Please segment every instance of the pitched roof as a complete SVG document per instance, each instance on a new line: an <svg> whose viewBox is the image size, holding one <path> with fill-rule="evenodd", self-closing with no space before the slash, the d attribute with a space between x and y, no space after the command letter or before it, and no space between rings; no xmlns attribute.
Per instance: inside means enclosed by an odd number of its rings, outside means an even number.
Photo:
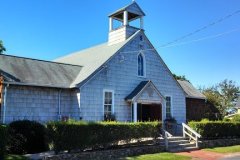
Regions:
<svg viewBox="0 0 240 160"><path fill-rule="evenodd" d="M181 86L187 95L185 96L188 98L204 99L206 99L206 97L198 90L190 83L188 81L178 80L178 82Z"/></svg>
<svg viewBox="0 0 240 160"><path fill-rule="evenodd" d="M77 85L82 83L99 70L107 61L113 57L116 53L139 33L142 31L140 30L124 41L113 45L108 45L108 43L106 43L90 48L77 52L68 55L57 59L54 61L58 62L76 65L80 65L83 66L81 72L77 75L76 79L72 82L71 87L75 87Z"/></svg>
<svg viewBox="0 0 240 160"><path fill-rule="evenodd" d="M164 98L164 97L155 86L152 81L148 80L150 81L144 81L140 82L138 86L124 99L127 101L132 101L141 94L146 87L150 85L153 86L153 87L157 93L160 97Z"/></svg>
<svg viewBox="0 0 240 160"><path fill-rule="evenodd" d="M52 62L46 61L27 58L12 56L8 55L0 54L0 72L4 77L6 79L12 83L15 84L27 85L38 86L59 87L62 88L69 88L72 82L76 77L81 70L82 68L81 66Z"/></svg>
<svg viewBox="0 0 240 160"><path fill-rule="evenodd" d="M132 2L131 4L125 6L110 14L109 17L113 16L119 13L120 12L125 10L129 12L137 14L141 16L145 16L145 14L140 7L136 2ZM136 9L133 9L134 8Z"/></svg>
<svg viewBox="0 0 240 160"><path fill-rule="evenodd" d="M137 97L137 93L138 95L140 91L144 89L143 88L147 85L149 81L143 81L141 82L140 83L127 97L126 96L125 100L132 100L136 95Z"/></svg>

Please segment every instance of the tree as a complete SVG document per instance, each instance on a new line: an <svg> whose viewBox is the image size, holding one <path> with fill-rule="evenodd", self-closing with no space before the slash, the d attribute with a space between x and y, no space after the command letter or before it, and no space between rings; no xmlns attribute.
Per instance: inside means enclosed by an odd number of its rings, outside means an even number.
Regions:
<svg viewBox="0 0 240 160"><path fill-rule="evenodd" d="M230 108L232 108L234 105L233 101L234 102L236 102L238 98L238 94L240 90L239 85L238 87L234 81L225 79L225 80L220 83L219 84L220 93L223 97L223 105L228 106Z"/></svg>
<svg viewBox="0 0 240 160"><path fill-rule="evenodd" d="M5 50L6 52L6 48L3 46L3 43L0 39L0 54L2 54Z"/></svg>
<svg viewBox="0 0 240 160"><path fill-rule="evenodd" d="M201 89L203 94L207 97L208 102L209 102L215 106L219 111L223 118L227 113L227 110L233 107L234 107L233 102L237 100L238 94L240 90L239 85L238 87L234 81L225 79L226 80L224 80L216 85L205 89Z"/></svg>
<svg viewBox="0 0 240 160"><path fill-rule="evenodd" d="M190 82L185 76L185 75L180 76L182 75L179 76L175 74L173 74L173 77L177 80L182 80Z"/></svg>

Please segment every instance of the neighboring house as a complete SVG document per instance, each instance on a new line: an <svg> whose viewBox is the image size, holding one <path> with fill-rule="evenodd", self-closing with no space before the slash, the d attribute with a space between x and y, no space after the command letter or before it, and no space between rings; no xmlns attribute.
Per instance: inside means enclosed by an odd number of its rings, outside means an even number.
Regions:
<svg viewBox="0 0 240 160"><path fill-rule="evenodd" d="M215 118L215 116L214 112L217 112L212 110L206 102L206 96L204 95L198 90L189 82L184 80L178 80L179 83L185 92L186 94L186 117L187 121L195 120L198 121L204 118L208 118L212 119L211 117Z"/></svg>
<svg viewBox="0 0 240 160"><path fill-rule="evenodd" d="M108 42L74 53L58 58L54 62L6 55L0 55L0 67L1 75L4 80L1 88L4 92L2 93L1 122L6 123L20 119L29 119L44 122L52 120L59 120L66 117L78 120L99 121L104 120L104 115L114 115L117 121L132 121L163 120L167 118L173 117L180 123L186 121L186 111L185 94L178 82L173 78L172 74L145 34L143 28L143 17L146 16L136 2L133 3L116 11L109 15L109 33ZM134 27L128 24L135 19L140 19L140 23L139 27ZM121 21L123 25L118 28L113 28L113 21Z"/></svg>

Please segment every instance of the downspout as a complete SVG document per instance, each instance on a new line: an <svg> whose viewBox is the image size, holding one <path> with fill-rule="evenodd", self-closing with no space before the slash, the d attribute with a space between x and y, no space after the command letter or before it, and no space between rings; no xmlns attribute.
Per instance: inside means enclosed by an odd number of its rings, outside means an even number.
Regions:
<svg viewBox="0 0 240 160"><path fill-rule="evenodd" d="M78 103L79 107L78 105L79 109L79 120L83 120L83 117L81 115L81 93L82 85L79 89L79 93L77 93L77 97Z"/></svg>
<svg viewBox="0 0 240 160"><path fill-rule="evenodd" d="M61 113L61 94L62 90L61 88L58 92L58 118L60 122L62 118Z"/></svg>
<svg viewBox="0 0 240 160"><path fill-rule="evenodd" d="M7 90L9 86L9 84L7 84L4 88L4 95L3 108L3 124L5 124L6 120L6 108L7 106L6 104L7 100L6 102L7 98Z"/></svg>

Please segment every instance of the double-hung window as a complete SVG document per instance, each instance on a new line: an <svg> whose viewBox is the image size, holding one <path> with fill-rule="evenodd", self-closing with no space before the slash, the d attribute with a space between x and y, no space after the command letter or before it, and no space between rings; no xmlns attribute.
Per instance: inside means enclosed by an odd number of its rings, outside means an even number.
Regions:
<svg viewBox="0 0 240 160"><path fill-rule="evenodd" d="M104 115L111 115L113 112L114 99L114 95L113 91L106 91L108 90L104 91Z"/></svg>
<svg viewBox="0 0 240 160"><path fill-rule="evenodd" d="M171 99L171 98L172 97L168 96L166 98L166 119L168 119L172 117L171 112L171 108L172 110L171 106L172 108Z"/></svg>

